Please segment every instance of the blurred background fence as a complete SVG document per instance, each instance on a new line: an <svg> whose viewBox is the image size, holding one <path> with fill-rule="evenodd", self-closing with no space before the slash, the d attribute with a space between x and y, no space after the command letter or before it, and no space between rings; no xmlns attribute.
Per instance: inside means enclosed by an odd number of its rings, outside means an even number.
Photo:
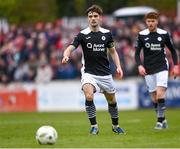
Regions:
<svg viewBox="0 0 180 149"><path fill-rule="evenodd" d="M59 81L53 82L46 84L42 84L16 83L12 83L5 87L0 87L0 112L27 112L62 111L84 111L84 105L85 103L84 96L81 90L81 86L80 81L75 80L73 81ZM153 106L150 98L148 94L147 89L143 80L131 79L127 79L122 81L116 81L116 87L117 91L116 94L118 105L120 110L133 110L141 108L150 108ZM175 108L180 107L180 81L171 80L169 83L169 87L167 91L166 102L168 107ZM94 99L96 106L96 110L107 110L107 104L105 99L103 95L97 92Z"/></svg>

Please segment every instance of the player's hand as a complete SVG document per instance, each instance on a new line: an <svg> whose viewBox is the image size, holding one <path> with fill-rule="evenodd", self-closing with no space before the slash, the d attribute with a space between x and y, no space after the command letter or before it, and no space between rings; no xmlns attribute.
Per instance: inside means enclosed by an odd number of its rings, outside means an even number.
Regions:
<svg viewBox="0 0 180 149"><path fill-rule="evenodd" d="M117 67L116 71L119 78L122 79L123 75L123 71L122 71L121 67Z"/></svg>
<svg viewBox="0 0 180 149"><path fill-rule="evenodd" d="M62 64L66 64L68 62L69 58L68 56L64 56L62 60Z"/></svg>
<svg viewBox="0 0 180 149"><path fill-rule="evenodd" d="M139 73L141 76L145 76L147 74L145 68L141 65L139 65L138 68Z"/></svg>
<svg viewBox="0 0 180 149"><path fill-rule="evenodd" d="M173 72L172 72L175 79L179 74L179 70L178 65L175 65L173 68Z"/></svg>

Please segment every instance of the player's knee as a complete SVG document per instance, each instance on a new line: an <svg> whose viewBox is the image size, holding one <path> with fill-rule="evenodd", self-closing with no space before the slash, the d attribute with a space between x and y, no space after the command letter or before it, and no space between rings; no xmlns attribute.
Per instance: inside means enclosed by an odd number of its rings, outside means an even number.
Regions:
<svg viewBox="0 0 180 149"><path fill-rule="evenodd" d="M86 99L90 101L93 100L93 94L89 93L86 93L85 95Z"/></svg>
<svg viewBox="0 0 180 149"><path fill-rule="evenodd" d="M166 90L166 88L162 87L158 87L156 93L156 99L165 98Z"/></svg>
<svg viewBox="0 0 180 149"><path fill-rule="evenodd" d="M112 98L108 99L107 100L109 104L113 104L116 103L116 100Z"/></svg>
<svg viewBox="0 0 180 149"><path fill-rule="evenodd" d="M166 98L165 97L165 93L163 92L157 92L156 99Z"/></svg>

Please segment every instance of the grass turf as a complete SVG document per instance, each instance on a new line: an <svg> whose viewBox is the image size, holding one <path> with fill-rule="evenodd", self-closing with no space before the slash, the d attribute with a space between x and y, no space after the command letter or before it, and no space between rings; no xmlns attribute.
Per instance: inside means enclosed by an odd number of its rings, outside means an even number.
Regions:
<svg viewBox="0 0 180 149"><path fill-rule="evenodd" d="M126 131L126 135L118 135L113 133L111 129L111 121L108 112L104 111L97 111L97 120L99 125L100 133L96 136L89 135L89 123L85 112L70 112L34 113L0 113L0 148L129 148L133 147L140 148L176 148L180 147L180 120L179 109L169 109L165 112L168 119L169 129L165 130L158 131L153 129L155 125L156 120L154 111L151 109L146 110L126 111L120 111L120 126ZM39 145L35 139L35 134L37 129L43 125L51 125L56 128L59 135L57 142L53 145Z"/></svg>

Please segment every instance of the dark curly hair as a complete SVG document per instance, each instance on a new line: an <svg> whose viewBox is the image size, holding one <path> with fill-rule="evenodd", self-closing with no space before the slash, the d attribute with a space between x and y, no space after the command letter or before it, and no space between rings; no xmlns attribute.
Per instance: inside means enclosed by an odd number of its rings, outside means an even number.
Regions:
<svg viewBox="0 0 180 149"><path fill-rule="evenodd" d="M101 7L97 5L93 4L95 5L93 5L86 10L86 12L87 16L89 12L95 12L99 14L100 15L104 14L103 13L103 11Z"/></svg>

